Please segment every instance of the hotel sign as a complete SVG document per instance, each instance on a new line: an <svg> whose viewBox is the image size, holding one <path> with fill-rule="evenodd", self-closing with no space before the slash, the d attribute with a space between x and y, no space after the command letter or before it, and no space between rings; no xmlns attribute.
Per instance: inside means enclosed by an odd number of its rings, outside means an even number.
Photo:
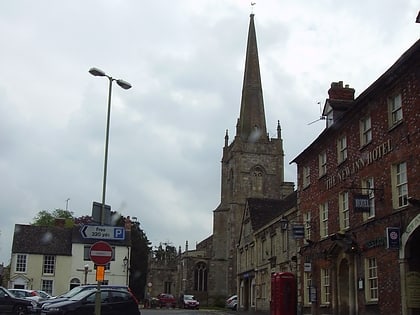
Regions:
<svg viewBox="0 0 420 315"><path fill-rule="evenodd" d="M393 150L391 143L391 140L388 140L377 146L370 151L362 153L362 155L349 164L337 170L337 174L328 177L325 182L326 184L326 189L328 190L334 187L338 184L342 182L351 177L367 166L381 159Z"/></svg>
<svg viewBox="0 0 420 315"><path fill-rule="evenodd" d="M354 197L354 211L357 212L369 212L370 210L370 206L369 195L363 194L355 194Z"/></svg>

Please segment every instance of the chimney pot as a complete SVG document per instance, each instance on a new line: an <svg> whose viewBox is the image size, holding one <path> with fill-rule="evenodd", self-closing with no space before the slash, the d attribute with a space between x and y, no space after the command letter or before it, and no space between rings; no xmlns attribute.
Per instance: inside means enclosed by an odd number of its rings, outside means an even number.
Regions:
<svg viewBox="0 0 420 315"><path fill-rule="evenodd" d="M340 82L332 82L331 85L330 89L328 91L329 99L336 100L354 100L354 95L355 91L352 87L351 89L347 83L343 88L343 81L338 81Z"/></svg>

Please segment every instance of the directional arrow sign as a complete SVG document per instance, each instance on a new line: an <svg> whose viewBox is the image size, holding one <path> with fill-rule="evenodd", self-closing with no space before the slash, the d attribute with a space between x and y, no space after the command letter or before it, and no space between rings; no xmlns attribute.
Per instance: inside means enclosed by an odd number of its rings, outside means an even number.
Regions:
<svg viewBox="0 0 420 315"><path fill-rule="evenodd" d="M125 238L125 227L99 226L83 225L80 230L81 234L83 238L99 239L108 240L124 240Z"/></svg>

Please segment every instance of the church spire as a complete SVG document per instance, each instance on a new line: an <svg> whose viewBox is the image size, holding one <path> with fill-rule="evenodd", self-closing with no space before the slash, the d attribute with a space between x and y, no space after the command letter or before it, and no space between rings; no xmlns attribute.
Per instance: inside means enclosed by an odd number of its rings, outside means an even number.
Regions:
<svg viewBox="0 0 420 315"><path fill-rule="evenodd" d="M250 14L250 18L246 56L244 76L242 94L240 116L239 121L239 125L237 129L237 136L241 137L244 141L253 141L251 142L267 139L266 123L265 118L263 97L259 63L258 54L256 35L254 21L254 14Z"/></svg>

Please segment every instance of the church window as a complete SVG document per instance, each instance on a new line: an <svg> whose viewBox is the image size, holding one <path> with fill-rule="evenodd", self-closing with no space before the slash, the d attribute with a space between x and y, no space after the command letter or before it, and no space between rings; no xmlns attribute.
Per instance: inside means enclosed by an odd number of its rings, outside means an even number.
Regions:
<svg viewBox="0 0 420 315"><path fill-rule="evenodd" d="M253 170L252 175L252 191L258 193L262 193L263 191L263 181L264 173L262 169L263 168L257 167Z"/></svg>
<svg viewBox="0 0 420 315"><path fill-rule="evenodd" d="M194 272L194 290L197 291L207 291L207 279L208 273L206 264L202 262L201 262L196 265Z"/></svg>

